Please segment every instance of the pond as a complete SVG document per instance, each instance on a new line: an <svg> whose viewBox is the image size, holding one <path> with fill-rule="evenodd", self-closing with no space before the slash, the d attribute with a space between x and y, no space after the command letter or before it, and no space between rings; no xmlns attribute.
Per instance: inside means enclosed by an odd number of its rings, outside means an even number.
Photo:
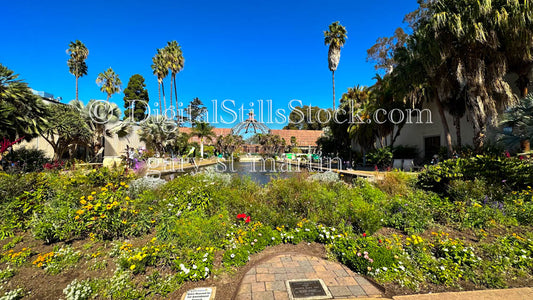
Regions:
<svg viewBox="0 0 533 300"><path fill-rule="evenodd" d="M215 167L218 172L234 174L233 176L248 177L255 182L261 185L267 184L272 178L288 178L296 173L293 171L287 170L286 166L267 160L268 161L246 162L239 162L227 163L223 165L219 164Z"/></svg>

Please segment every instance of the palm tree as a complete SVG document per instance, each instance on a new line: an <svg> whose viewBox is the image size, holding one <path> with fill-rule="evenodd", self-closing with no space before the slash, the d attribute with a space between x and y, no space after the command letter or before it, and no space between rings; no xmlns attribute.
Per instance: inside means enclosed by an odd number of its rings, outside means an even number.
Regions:
<svg viewBox="0 0 533 300"><path fill-rule="evenodd" d="M429 17L420 21L421 28L429 33L430 37L434 39L440 49L441 56L446 58L449 62L447 77L451 77L465 93L465 101L474 129L474 145L477 150L482 148L487 125L497 120L498 112L508 105L516 101L509 85L505 82L504 77L508 70L506 54L501 49L501 41L508 32L513 30L509 25L509 13L505 8L506 1L461 1L442 0L428 3ZM524 18L523 15L516 18Z"/></svg>
<svg viewBox="0 0 533 300"><path fill-rule="evenodd" d="M200 140L200 154L203 159L204 140L208 140L212 141L215 136L214 132L212 131L214 127L209 124L210 123L203 122L199 122L193 127L192 131L192 135L198 137Z"/></svg>
<svg viewBox="0 0 533 300"><path fill-rule="evenodd" d="M141 123L141 127L138 131L139 136L141 141L145 142L148 148L157 152L162 156L167 146L175 144L177 139L179 135L177 130L169 130L167 127L168 124L163 116L156 116L152 115L145 121Z"/></svg>
<svg viewBox="0 0 533 300"><path fill-rule="evenodd" d="M184 65L184 60L181 49L180 45L175 41L167 42L167 45L164 49L165 59L167 66L171 73L171 96L170 100L172 106L172 83L174 86L175 97L176 109L176 116L179 120L178 110L179 104L178 105L177 90L176 75L183 69Z"/></svg>
<svg viewBox="0 0 533 300"><path fill-rule="evenodd" d="M164 58L162 49L157 49L157 53L152 59L153 63L151 67L153 71L153 74L157 76L158 85L159 101L160 115L163 115L162 109L163 109L161 98L161 89L163 96L165 109L166 111L166 103L164 89L163 81L169 73Z"/></svg>
<svg viewBox="0 0 533 300"><path fill-rule="evenodd" d="M89 52L86 46L80 41L76 40L75 42L70 42L69 47L66 51L70 56L67 62L69 68L69 72L75 76L76 80L76 100L78 100L78 78L87 75L88 69L87 65L85 61L87 59Z"/></svg>
<svg viewBox="0 0 533 300"><path fill-rule="evenodd" d="M88 125L93 137L90 147L91 147L95 156L97 155L99 148L104 149L105 147L105 136L112 136L113 131L106 129L106 125L113 124L118 122L122 113L119 108L115 103L112 103L94 100L90 100L86 106L80 100L73 100L69 104L79 111L82 117Z"/></svg>
<svg viewBox="0 0 533 300"><path fill-rule="evenodd" d="M101 87L100 90L107 94L107 100L109 103L109 100L112 95L121 91L121 81L118 75L113 71L110 66L104 73L100 73L96 79L96 83Z"/></svg>
<svg viewBox="0 0 533 300"><path fill-rule="evenodd" d="M340 49L345 43L347 36L347 32L344 26L340 25L339 21L329 24L329 30L324 32L324 39L325 45L329 45L328 58L328 65L331 72L332 70L333 96L333 110L335 110L335 80L334 73L339 63L340 57Z"/></svg>
<svg viewBox="0 0 533 300"><path fill-rule="evenodd" d="M39 134L42 130L46 129L50 116L47 107L40 98L32 93L27 84L17 77L20 76L0 63L0 138L4 137L13 140L23 136L28 141Z"/></svg>

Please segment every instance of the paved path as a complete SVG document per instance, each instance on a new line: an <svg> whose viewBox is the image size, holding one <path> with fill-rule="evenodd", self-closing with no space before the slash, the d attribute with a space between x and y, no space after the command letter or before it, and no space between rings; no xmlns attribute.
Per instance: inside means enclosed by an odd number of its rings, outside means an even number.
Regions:
<svg viewBox="0 0 533 300"><path fill-rule="evenodd" d="M336 299L350 299L358 297L381 297L381 291L367 280L351 271L346 267L338 263L310 256L295 254L286 254L277 256L253 267L244 276L237 294L236 299L249 299L288 300L289 297L285 281L292 279L322 279L332 295Z"/></svg>
<svg viewBox="0 0 533 300"><path fill-rule="evenodd" d="M533 288L515 288L513 289L486 290L457 292L452 292L429 294L424 294L400 296L394 296L393 300L497 300L501 299L510 300L520 300L533 299Z"/></svg>

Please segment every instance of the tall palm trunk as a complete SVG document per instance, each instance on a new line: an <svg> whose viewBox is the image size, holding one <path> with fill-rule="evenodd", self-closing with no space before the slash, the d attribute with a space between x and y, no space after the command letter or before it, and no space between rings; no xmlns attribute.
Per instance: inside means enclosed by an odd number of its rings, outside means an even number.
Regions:
<svg viewBox="0 0 533 300"><path fill-rule="evenodd" d="M336 71L332 71L332 81L333 97L333 110L335 110L335 101L336 103L335 94L335 79L334 72Z"/></svg>
<svg viewBox="0 0 533 300"><path fill-rule="evenodd" d="M201 144L200 142L200 149L201 159L203 159L204 155L203 156L204 152L204 140L202 137L200 140Z"/></svg>
<svg viewBox="0 0 533 300"><path fill-rule="evenodd" d="M462 148L462 144L461 127L461 117L459 116L455 116L454 119L456 120L454 120L456 131L457 148L459 149Z"/></svg>
<svg viewBox="0 0 533 300"><path fill-rule="evenodd" d="M161 85L162 92L164 105L165 117L166 115L166 101L164 87L164 80Z"/></svg>
<svg viewBox="0 0 533 300"><path fill-rule="evenodd" d="M78 80L79 76L74 77L76 78L76 100L78 100Z"/></svg>
<svg viewBox="0 0 533 300"><path fill-rule="evenodd" d="M174 90L175 94L176 110L176 116L178 123L179 121L179 106L177 94L177 87L176 76L174 73L173 78L174 76Z"/></svg>
<svg viewBox="0 0 533 300"><path fill-rule="evenodd" d="M161 84L162 83L158 82L158 93L159 101L160 115L162 115L162 109L161 94Z"/></svg>
<svg viewBox="0 0 533 300"><path fill-rule="evenodd" d="M453 151L452 141L450 132L449 128L445 115L443 107L437 92L436 93L435 102L436 102L438 110L441 120L443 127L445 138L447 148L448 152L448 155L450 158Z"/></svg>
<svg viewBox="0 0 533 300"><path fill-rule="evenodd" d="M173 78L171 75L170 82L170 108L172 107L173 103L172 92L172 88Z"/></svg>

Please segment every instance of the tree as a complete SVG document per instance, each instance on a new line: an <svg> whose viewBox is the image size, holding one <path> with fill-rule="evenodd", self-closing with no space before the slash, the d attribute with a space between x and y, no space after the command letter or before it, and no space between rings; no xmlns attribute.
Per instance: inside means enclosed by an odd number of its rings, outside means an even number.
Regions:
<svg viewBox="0 0 533 300"><path fill-rule="evenodd" d="M427 17L420 19L417 23L417 30L424 31L436 44L440 51L440 55L449 61L448 76L457 82L464 94L464 98L474 129L474 147L479 150L483 145L487 125L497 120L498 111L515 100L509 85L505 82L504 77L508 70L508 53L502 52L501 43L507 34L514 31L509 21L515 17L520 19L524 16L513 16L508 13L516 13L516 10L506 10L507 1L463 1L440 0L440 1L427 1ZM531 8L527 9L531 15Z"/></svg>
<svg viewBox="0 0 533 300"><path fill-rule="evenodd" d="M305 105L301 107L295 107L289 115L289 123L282 129L305 130L320 130L327 126L328 124L327 120L328 116L332 116L333 112L329 109L327 111L316 106L309 106Z"/></svg>
<svg viewBox="0 0 533 300"><path fill-rule="evenodd" d="M84 146L89 144L92 138L92 134L90 129L80 113L76 108L68 105L60 104L52 104L47 108L49 111L53 122L49 123L46 129L39 134L50 144L54 151L54 160L60 160L67 149L73 145L79 145Z"/></svg>
<svg viewBox="0 0 533 300"><path fill-rule="evenodd" d="M97 156L104 151L105 145L105 136L111 137L113 128L107 128L107 126L118 122L121 115L121 111L116 104L97 100L90 100L86 106L80 101L74 100L70 102L71 106L78 110L82 117L85 121L91 132L92 140L89 144L90 147L93 151L94 156Z"/></svg>
<svg viewBox="0 0 533 300"><path fill-rule="evenodd" d="M238 135L228 134L229 135L222 136L222 135L217 138L217 141L215 146L216 150L216 151L227 156L229 156L233 153L240 147L244 144L244 142L242 136Z"/></svg>
<svg viewBox="0 0 533 300"><path fill-rule="evenodd" d="M101 91L107 94L107 99L108 103L112 95L121 91L121 85L122 83L117 74L113 71L110 66L104 73L100 73L97 78L96 82L100 87Z"/></svg>
<svg viewBox="0 0 533 300"><path fill-rule="evenodd" d="M67 62L69 68L69 72L75 76L76 80L76 100L78 100L78 79L83 76L87 75L88 69L87 65L85 61L87 59L89 52L86 46L80 41L76 40L75 42L70 41L69 47L66 51L70 56Z"/></svg>
<svg viewBox="0 0 533 300"><path fill-rule="evenodd" d="M286 145L286 141L279 136L280 135L275 135L270 133L266 134L262 134L260 132L257 136L259 143L262 147L263 153L263 155L272 156L274 156L285 151Z"/></svg>
<svg viewBox="0 0 533 300"><path fill-rule="evenodd" d="M32 93L27 84L17 77L20 76L0 63L0 137L4 137L13 140L23 136L28 141L37 136L46 126L50 118L46 106L40 98Z"/></svg>
<svg viewBox="0 0 533 300"><path fill-rule="evenodd" d="M126 109L124 113L126 119L127 118L131 117L133 111L133 119L138 122L144 120L146 116L147 105L149 101L148 91L145 89L146 85L144 82L144 77L138 74L136 74L130 77L128 84L124 92L124 108Z"/></svg>
<svg viewBox="0 0 533 300"><path fill-rule="evenodd" d="M520 100L518 104L508 109L501 117L500 124L499 124L502 129L502 135L500 138L508 148L513 148L519 145L526 151L528 150L526 145L533 139L533 95L529 94L528 96Z"/></svg>
<svg viewBox="0 0 533 300"><path fill-rule="evenodd" d="M367 61L375 62L375 70L385 70L390 74L394 68L396 64L394 57L395 52L397 48L403 47L405 43L408 36L403 29L400 27L395 30L393 37L380 37L372 47L367 50Z"/></svg>
<svg viewBox="0 0 533 300"><path fill-rule="evenodd" d="M199 122L202 116L207 110L207 108L205 107L200 99L196 97L190 102L188 107L187 110L188 116L189 114L190 121L193 126L198 122Z"/></svg>
<svg viewBox="0 0 533 300"><path fill-rule="evenodd" d="M163 96L165 111L166 111L166 104L164 88L163 81L168 75L168 69L165 62L162 49L157 49L157 53L152 59L153 64L151 66L154 75L156 75L158 83L159 106L160 110L160 115L163 115L163 107L161 99L161 91Z"/></svg>
<svg viewBox="0 0 533 300"><path fill-rule="evenodd" d="M210 123L202 122L198 122L192 129L192 135L198 137L200 140L200 154L203 159L204 142L207 140L212 141L215 136L214 132L212 131L214 127L209 124Z"/></svg>
<svg viewBox="0 0 533 300"><path fill-rule="evenodd" d="M176 107L176 116L179 121L179 117L180 118L178 109L179 105L177 95L177 90L176 75L183 69L184 65L184 59L182 53L181 47L179 45L176 41L168 42L167 41L167 45L163 50L164 55L164 59L166 63L166 67L170 70L171 76L171 86L170 101L172 106L172 83L174 86L175 97Z"/></svg>
<svg viewBox="0 0 533 300"><path fill-rule="evenodd" d="M342 26L338 21L329 25L329 30L324 32L324 39L325 45L329 45L328 58L328 64L329 68L332 73L333 95L333 110L335 110L335 80L334 73L339 63L340 57L340 49L345 43L347 36L347 32L344 26Z"/></svg>
<svg viewBox="0 0 533 300"><path fill-rule="evenodd" d="M165 149L170 146L175 144L175 140L179 133L177 129L174 124L168 122L167 118L161 115L157 116L151 115L146 121L141 123L141 127L138 131L139 136L141 141L145 142L145 143L148 148L157 152L161 155L165 154Z"/></svg>

